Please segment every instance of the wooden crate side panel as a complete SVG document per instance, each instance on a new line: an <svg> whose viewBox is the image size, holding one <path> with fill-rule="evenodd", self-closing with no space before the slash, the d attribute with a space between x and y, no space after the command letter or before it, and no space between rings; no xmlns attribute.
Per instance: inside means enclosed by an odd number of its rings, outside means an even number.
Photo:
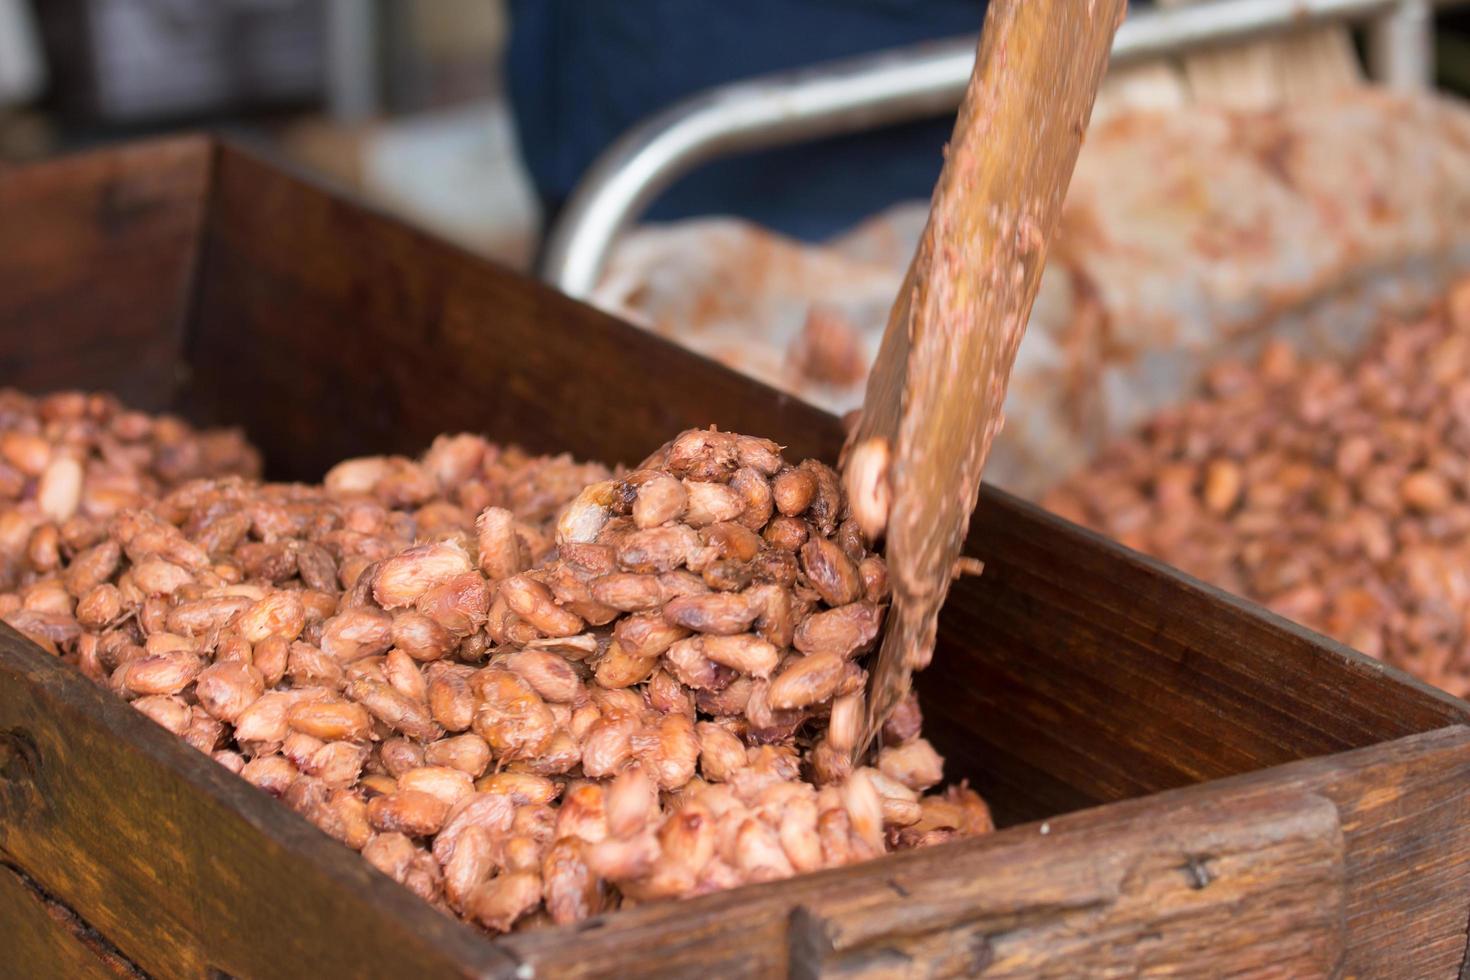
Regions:
<svg viewBox="0 0 1470 980"><path fill-rule="evenodd" d="M237 150L223 151L207 232L189 402L204 418L245 424L280 475L314 477L332 460L356 453L420 450L435 433L467 428L534 447L634 462L684 425L713 423L778 437L796 454L834 455L842 434L838 421L492 265L291 177ZM1463 705L1442 697L1229 598L988 489L972 528L970 550L987 561L987 575L960 583L944 613L936 665L924 678L937 739L962 773L998 800L1001 819L1013 822L1351 748L1441 726L1463 716Z"/></svg>
<svg viewBox="0 0 1470 980"><path fill-rule="evenodd" d="M84 914L140 963L166 974L201 966L191 942L225 963L247 976L241 964L299 965L303 974L345 951L363 951L373 965L400 965L393 953L409 954L426 975L441 975L435 955L460 957L460 972L483 971L491 948L426 908L295 817L246 787L61 665L8 634L0 664L0 725L9 746L0 784L0 849L24 868L45 868L41 881ZM1294 792L1319 793L1337 804L1346 844L1347 965L1361 976L1421 975L1457 966L1464 953L1470 821L1463 788L1470 773L1470 737L1459 727L1375 747L1053 820L1048 838L1094 821L1118 821L1145 836L1179 844L1160 829L1181 826L1182 813L1234 807L1253 795L1269 802ZM820 896L913 893L927 881L988 881L970 856L1041 834L1031 825L985 839L680 905L652 906L556 932L513 937L501 945L534 963L549 955L597 964L626 964L657 946L650 936L685 936L664 951L677 958L680 942L711 964L750 962L756 970L787 943L783 916L800 906L817 910ZM928 910L919 935L934 933L955 908L919 902L893 906ZM280 896L265 909L220 897L224 895ZM128 815L109 802L122 786L129 789ZM258 865L267 878L239 881L240 869ZM1029 859L1024 864L1039 882L1049 880ZM242 822L254 828L240 844ZM780 935L765 935L779 919ZM211 862L191 851L210 850ZM334 921L334 907L350 925ZM338 936L357 937L338 947Z"/></svg>
<svg viewBox="0 0 1470 980"><path fill-rule="evenodd" d="M40 891L33 881L13 868L0 862L0 978L64 977L70 980L112 980L142 978L143 974L71 912Z"/></svg>
<svg viewBox="0 0 1470 980"><path fill-rule="evenodd" d="M1331 799L1338 808L1346 845L1347 949L1343 967L1345 976L1412 979L1456 975L1466 958L1470 902L1470 729L1458 725L1330 758L1313 759L1213 783L1210 787L1233 793L1274 792L1284 785ZM1164 803L1188 788L1153 798Z"/></svg>
<svg viewBox="0 0 1470 980"><path fill-rule="evenodd" d="M166 975L214 966L243 976L266 969L304 975L343 955L362 955L364 976L412 963L427 976L509 969L493 947L428 909L292 814L249 788L7 630L0 651L0 723L5 750L0 765L0 851L96 925L141 966ZM1470 823L1463 790L1470 772L1470 738L1461 727L1354 752L1059 818L1049 826L1051 840L1094 821L1110 821L1173 848L1181 839L1169 833L1187 813L1230 812L1248 798L1278 801L1291 793L1318 793L1337 804L1346 848L1347 963L1366 976L1412 975L1457 964L1464 951ZM802 905L822 923L852 921L819 902L840 896L920 894L925 882L982 883L991 880L991 858L972 857L1041 835L1035 823L984 839L679 905L650 906L567 930L513 937L501 945L534 963L547 954L594 963L629 963L658 946L650 937L685 936L659 955L700 955L705 966L790 957L785 916ZM929 956L936 947L921 939L948 929L957 907L919 901L892 906L919 909L913 955ZM994 866L1026 866L1026 880L1048 881L1051 871L1010 857ZM830 956L864 944L833 940Z"/></svg>
<svg viewBox="0 0 1470 980"><path fill-rule="evenodd" d="M1158 813L1159 822L1135 821L1043 834L1037 831L967 867L965 876L948 873L894 882L910 896L835 892L800 910L791 937L793 975L878 976L900 971L911 976L1054 977L1143 975L1201 968L1235 976L1277 971L1286 976L1329 976L1340 968L1344 949L1343 841L1335 807L1323 797L1287 792L1271 796L1213 799L1203 793L1183 806Z"/></svg>
<svg viewBox="0 0 1470 980"><path fill-rule="evenodd" d="M1173 914L1169 888L1189 878L1217 880L1202 855L1227 851L1212 834L1246 833L1242 854L1285 838L1242 828L1295 825L1252 822L1297 798L1330 800L1342 837L1342 975L1402 978L1455 975L1465 954L1470 902L1470 809L1464 788L1470 778L1470 730L1457 726L1323 759L1316 759L1011 828L992 836L674 905L654 905L583 923L578 928L508 937L502 945L541 971L600 977L631 969L671 976L722 975L761 976L818 966L900 975L953 972L981 976L1029 975L1052 967L1047 952L1055 943L1099 966L1144 966L1105 957L1147 956L1161 942L1177 967L1196 967L1209 955L1211 972L1226 974L1236 963L1262 965L1246 940L1253 931L1281 956L1293 948L1289 937L1258 923L1242 934L1230 931L1231 915L1255 916L1254 903L1322 925L1329 919L1321 905L1292 906L1300 888L1271 878L1281 868L1320 881L1320 840L1287 859L1225 861L1214 870L1255 868L1263 890L1242 898L1247 881L1194 897L1206 903L1233 894L1221 909L1193 908L1220 942L1200 938L1191 949L1169 947L1173 927L1144 924L1151 898L1136 906L1123 882L1152 882L1153 870L1173 868L1179 877L1159 877L1164 922ZM1076 866L1060 858L1075 843L1089 858ZM1136 879L1113 877L1115 855ZM1291 954L1314 958L1321 947L1310 943ZM1111 947L1092 949L1090 940L1111 935ZM1323 971L1287 968L1281 975L1317 975ZM1240 959L1213 959L1217 948ZM1033 946L1031 929L1049 938Z"/></svg>
<svg viewBox="0 0 1470 980"><path fill-rule="evenodd" d="M169 408L179 381L181 341L210 175L213 145L201 136L145 142L0 172L0 383L39 392L65 388L106 389L137 407L154 411Z"/></svg>
<svg viewBox="0 0 1470 980"><path fill-rule="evenodd" d="M940 619L940 647L932 667L917 678L928 730L955 766L996 802L998 819L1010 823L1350 750L1468 720L1467 705L1360 654L1005 495L986 493L971 530L968 549L986 562L984 575L957 583Z"/></svg>
<svg viewBox="0 0 1470 980"><path fill-rule="evenodd" d="M242 977L400 976L439 977L497 975L508 961L472 930L440 914L277 802L267 797L7 628L0 625L0 860L15 865L112 941L131 960L152 976L203 976L211 969Z"/></svg>
<svg viewBox="0 0 1470 980"><path fill-rule="evenodd" d="M541 975L584 977L641 976L1049 976L1136 975L1153 970L1198 966L1204 956L1222 974L1280 964L1287 975L1326 975L1338 968L1343 952L1343 842L1334 806L1322 797L1290 792L1234 798L1201 787L1165 807L1119 806L1014 829L983 839L700 900L675 908L650 907L617 915L602 928L565 934L513 936L503 942Z"/></svg>
<svg viewBox="0 0 1470 980"><path fill-rule="evenodd" d="M799 431L799 420L824 420L802 447L835 453L839 434L824 415L437 239L311 186L243 153L224 150L207 230L191 357L194 373L187 402L197 417L245 425L278 476L314 479L330 464L353 454L420 451L441 431L476 431L538 451L569 451L581 457L635 463L685 427L704 425L755 431L786 415L783 431Z"/></svg>

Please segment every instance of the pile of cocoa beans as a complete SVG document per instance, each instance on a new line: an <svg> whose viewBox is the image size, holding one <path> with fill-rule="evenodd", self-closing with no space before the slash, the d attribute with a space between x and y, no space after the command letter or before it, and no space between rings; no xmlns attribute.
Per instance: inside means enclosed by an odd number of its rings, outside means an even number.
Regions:
<svg viewBox="0 0 1470 980"><path fill-rule="evenodd" d="M1470 695L1470 312L1469 279L1455 286L1440 304L1417 319L1385 323L1357 359L1348 364L1300 359L1285 343L1270 343L1254 365L1231 361L1213 369L1202 398L1161 413L1046 496L1044 506L1413 674L1458 696Z"/></svg>
<svg viewBox="0 0 1470 980"><path fill-rule="evenodd" d="M256 456L237 436L179 430L198 447L193 470L160 464L164 449L132 455L139 498L120 501L83 492L64 512L39 504L45 490L26 484L0 508L0 557L11 571L0 617L193 746L285 803L428 901L493 931L575 921L628 903L708 893L990 830L985 803L963 786L938 793L943 761L921 735L918 703L908 700L889 722L872 765L852 766L866 676L860 662L879 634L887 595L886 569L851 517L836 473L814 460L789 465L774 442L715 431L685 431L631 472L528 454L468 435L440 436L422 458L376 457L341 462L317 485L263 484ZM17 430L36 430L36 458L68 455L76 441L22 419ZM112 450L79 446L106 461Z"/></svg>
<svg viewBox="0 0 1470 980"><path fill-rule="evenodd" d="M193 478L232 475L259 477L261 457L236 430L197 431L176 418L128 411L111 395L68 392L35 398L13 389L0 389L0 587L14 587L24 567L50 573L58 563L61 532L77 513L103 517L156 500L164 491ZM50 529L36 536L33 532L44 526Z"/></svg>

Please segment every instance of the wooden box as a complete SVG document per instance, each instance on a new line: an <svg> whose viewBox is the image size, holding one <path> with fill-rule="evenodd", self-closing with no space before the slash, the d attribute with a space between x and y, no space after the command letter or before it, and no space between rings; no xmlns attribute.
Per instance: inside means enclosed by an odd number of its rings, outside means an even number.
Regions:
<svg viewBox="0 0 1470 980"><path fill-rule="evenodd" d="M492 940L433 911L336 842L6 628L0 644L0 964L31 976L136 969L156 976L1005 975L1163 972L1432 977L1462 970L1470 910L1470 738L1466 704L1000 493L984 493L969 544L987 570L957 585L942 618L940 651L920 682L932 740L991 803L1002 830L987 837L682 903L652 904L564 928ZM0 384L107 389L146 409L174 408L198 423L240 423L263 449L274 477L311 478L349 454L420 450L436 432L471 429L536 449L633 462L682 427L712 424L780 439L796 454L834 457L842 434L837 420L290 175L237 148L193 137L116 150L0 173Z"/></svg>

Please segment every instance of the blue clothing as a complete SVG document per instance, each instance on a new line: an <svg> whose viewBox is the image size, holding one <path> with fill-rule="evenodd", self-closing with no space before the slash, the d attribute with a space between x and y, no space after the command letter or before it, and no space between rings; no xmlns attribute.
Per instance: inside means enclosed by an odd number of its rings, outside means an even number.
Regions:
<svg viewBox="0 0 1470 980"><path fill-rule="evenodd" d="M523 154L549 216L553 216L597 155L631 126L682 97L722 83L938 38L979 34L986 0L511 0L512 32L508 54L509 86ZM809 241L825 238L898 200L928 199L942 164L942 148L952 131L953 116L718 161L698 169L665 191L648 215L661 221L700 214L735 214Z"/></svg>

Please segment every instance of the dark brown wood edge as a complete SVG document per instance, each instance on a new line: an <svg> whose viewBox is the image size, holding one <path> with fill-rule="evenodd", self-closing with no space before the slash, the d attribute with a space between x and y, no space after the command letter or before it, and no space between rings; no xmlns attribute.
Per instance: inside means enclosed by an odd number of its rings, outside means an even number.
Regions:
<svg viewBox="0 0 1470 980"><path fill-rule="evenodd" d="M208 129L201 134L214 146L217 158L232 156L253 161L321 194L346 202L379 220L397 225L414 234L425 236L473 261L484 263L511 275L523 275L498 259L475 252L449 239L437 236L365 193L359 188L335 175L313 167L288 153L266 136L242 132L225 133Z"/></svg>
<svg viewBox="0 0 1470 980"><path fill-rule="evenodd" d="M9 163L1 173L7 177L44 172L65 164L102 158L124 152L146 152L173 146L212 144L219 142L218 136L206 130L200 129L144 137L101 146L94 145L66 148L45 157Z"/></svg>
<svg viewBox="0 0 1470 980"><path fill-rule="evenodd" d="M0 962L0 977L13 975L8 971L18 970L31 977L46 975L74 977L100 977L145 980L147 976L109 941L73 911L46 891L21 869L5 861L0 861L0 916L7 945L15 943Z"/></svg>
<svg viewBox="0 0 1470 980"><path fill-rule="evenodd" d="M793 912L790 934L792 976L1116 976L1185 969L1245 975L1268 969L1295 976L1329 976L1340 970L1344 955L1344 849L1336 806L1322 796L1289 790L1264 795L1216 794L1205 788L1184 801L1154 809L1150 820L1120 818L1101 810L1095 826L1044 825L1006 847L972 855L964 868L940 868L937 874L890 879L891 892L831 890Z"/></svg>
<svg viewBox="0 0 1470 980"><path fill-rule="evenodd" d="M1323 762L1325 769L1309 771L1291 765L1243 782L1199 786L1016 827L988 837L679 903L631 909L565 930L514 935L501 941L546 976L610 976L636 969L643 975L780 975L793 959L799 965L843 951L863 951L877 965L900 968L902 958L876 955L887 949L929 950L952 943L957 956L972 952L1001 947L986 934L1047 925L1065 932L1069 915L1085 913L1101 924L1124 893L1114 860L1140 860L1168 855L1180 890L1223 875L1218 852L1193 834L1207 824L1217 831L1251 827L1253 820L1296 822L1301 817L1314 837L1331 825L1334 871L1313 878L1334 883L1330 924L1334 947L1342 935L1342 893L1348 865L1339 864L1338 809L1314 790L1325 787L1350 802L1394 766L1440 764L1447 742L1465 750L1470 741L1462 731L1450 739L1438 733L1424 744L1375 747ZM952 971L985 975L982 957L950 965ZM1154 929L1142 923L1128 941L1147 943ZM1077 946L1087 946L1087 929L1071 919ZM1213 956L1215 949L1202 937L1190 952ZM1223 975L1238 964L1229 957L1212 961ZM1336 782L1319 778L1325 771L1337 772ZM1183 955L1175 965L1199 962Z"/></svg>
<svg viewBox="0 0 1470 980"><path fill-rule="evenodd" d="M1470 893L1470 829L1463 786L1470 775L1470 729L1458 726L1328 758L1308 760L1207 785L1195 786L1014 827L985 838L891 856L883 860L668 905L631 909L565 929L510 936L500 943L544 973L601 977L632 969L660 975L763 974L784 972L785 921L803 907L797 923L811 924L826 904L849 901L860 905L881 893L890 902L867 928L900 928L920 933L969 921L971 889L1006 862L1000 859L1044 833L1053 839L1102 827L1131 828L1165 841L1173 819L1183 814L1247 807L1250 800L1273 802L1295 794L1318 794L1333 801L1341 817L1345 846L1346 927L1343 966L1347 976L1418 977L1448 974L1461 963ZM1024 865L1032 874L1009 883L1045 889L1049 880L1027 857ZM942 896L953 888L964 900L947 903Z"/></svg>
<svg viewBox="0 0 1470 980"><path fill-rule="evenodd" d="M969 775L1006 824L1334 753L1470 720L1470 706L1389 667L993 489L974 518L969 551L986 562L985 575L957 583L941 618L939 654L917 681L928 732L958 774Z"/></svg>
<svg viewBox="0 0 1470 980"><path fill-rule="evenodd" d="M140 968L161 976L199 975L211 969L242 977L335 975L456 977L502 975L515 964L472 929L433 909L279 803L251 787L10 629L0 625L0 747L0 840L0 858L18 867L119 946Z"/></svg>
<svg viewBox="0 0 1470 980"><path fill-rule="evenodd" d="M184 307L196 273L195 251L205 217L204 187L211 175L212 142L202 136L186 134L22 165L0 174L0 329L0 375L6 384L41 390L63 387L108 388L135 406L156 412L168 408L176 388Z"/></svg>
<svg viewBox="0 0 1470 980"><path fill-rule="evenodd" d="M1128 547L1089 528L1074 523L1035 504L989 484L979 506L995 511L994 520L985 521L986 531L1006 524L1023 523L1052 535L1066 536L1088 546L1097 555L1097 564L1108 564L1158 580L1167 580L1171 586L1196 595L1228 611L1234 620L1254 619L1267 630L1286 635L1297 645L1314 647L1340 661L1353 675L1376 681L1387 680L1394 686L1412 692L1415 700L1419 700L1431 727L1470 721L1470 704L1399 668L1362 653L1326 635L1310 629L1280 615L1266 607L1197 578L1176 567ZM983 539L972 530L967 553L991 550L980 545ZM1381 705L1367 704L1368 710L1381 710Z"/></svg>

